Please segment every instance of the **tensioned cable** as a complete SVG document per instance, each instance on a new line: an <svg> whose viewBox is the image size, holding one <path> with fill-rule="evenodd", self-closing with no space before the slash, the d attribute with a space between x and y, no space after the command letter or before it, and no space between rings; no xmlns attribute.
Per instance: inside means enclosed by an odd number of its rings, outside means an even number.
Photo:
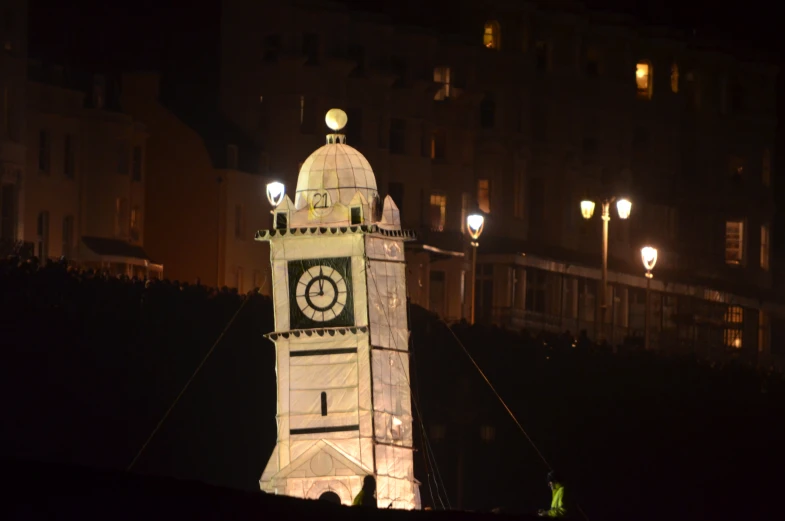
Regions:
<svg viewBox="0 0 785 521"><path fill-rule="evenodd" d="M446 322L443 318L439 317L440 321L447 328L473 364L502 405L539 456L549 471L553 471L552 467L518 420L510 408L506 403L477 363L468 350L458 337L450 326ZM576 507L584 518L588 521L588 517L580 506L576 502Z"/></svg>
<svg viewBox="0 0 785 521"><path fill-rule="evenodd" d="M553 470L551 466L547 460L523 427L514 414L485 374L464 345L449 325L440 317L440 320L452 335L468 357L507 412L532 446L545 464L549 471Z"/></svg>
<svg viewBox="0 0 785 521"><path fill-rule="evenodd" d="M186 391L192 382L227 332L243 308L250 299L246 296L243 301L229 321L221 333L195 370L173 402L151 433L125 471L130 471L152 440L156 435L166 420Z"/></svg>

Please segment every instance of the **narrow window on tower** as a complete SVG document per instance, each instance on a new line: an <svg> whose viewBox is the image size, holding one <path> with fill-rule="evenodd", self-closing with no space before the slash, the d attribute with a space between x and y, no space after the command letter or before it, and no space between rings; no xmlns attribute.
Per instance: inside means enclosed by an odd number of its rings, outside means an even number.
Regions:
<svg viewBox="0 0 785 521"><path fill-rule="evenodd" d="M323 416L327 416L327 397L326 392L321 392L321 415Z"/></svg>
<svg viewBox="0 0 785 521"><path fill-rule="evenodd" d="M351 221L351 225L358 225L362 224L362 209L359 207L353 207L350 209Z"/></svg>

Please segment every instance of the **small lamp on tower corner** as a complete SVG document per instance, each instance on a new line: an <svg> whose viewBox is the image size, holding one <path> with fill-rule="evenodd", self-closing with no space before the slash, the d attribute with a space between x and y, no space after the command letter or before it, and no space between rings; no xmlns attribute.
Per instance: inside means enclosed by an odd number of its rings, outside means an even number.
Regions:
<svg viewBox="0 0 785 521"><path fill-rule="evenodd" d="M480 214L472 214L467 217L467 228L469 232L470 237L475 241L479 238L483 230L484 224L484 217Z"/></svg>
<svg viewBox="0 0 785 521"><path fill-rule="evenodd" d="M646 275L648 278L652 278L651 272L654 268L656 264L658 257L658 251L655 247L648 246L641 249L641 256L644 267L647 271Z"/></svg>
<svg viewBox="0 0 785 521"><path fill-rule="evenodd" d="M268 183L266 187L266 192L269 203L275 208L281 203L285 194L285 187L283 183L277 181L273 181L275 182Z"/></svg>
<svg viewBox="0 0 785 521"><path fill-rule="evenodd" d="M627 199L622 198L618 200L616 204L619 217L622 219L627 219L631 212L631 202Z"/></svg>
<svg viewBox="0 0 785 521"><path fill-rule="evenodd" d="M581 213L584 219L590 219L593 215L595 207L595 203L590 200L583 200L580 204Z"/></svg>

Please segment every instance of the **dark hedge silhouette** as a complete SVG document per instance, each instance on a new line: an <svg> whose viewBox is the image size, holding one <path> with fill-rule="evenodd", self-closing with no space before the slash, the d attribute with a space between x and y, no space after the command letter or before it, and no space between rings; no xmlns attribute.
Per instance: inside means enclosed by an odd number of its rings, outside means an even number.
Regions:
<svg viewBox="0 0 785 521"><path fill-rule="evenodd" d="M39 264L11 259L0 263L3 363L1 458L77 464L97 468L124 470L241 304L246 303L211 357L134 468L134 472L195 480L225 487L253 491L275 442L275 359L272 343L262 337L274 326L271 301L255 293L247 295L174 281L142 281L74 270L63 263ZM780 373L761 373L744 365L714 365L695 359L666 357L638 351L614 354L565 335L547 336L458 323L453 329L550 462L565 479L569 492L591 519L670 519L749 518L772 513L784 481L780 476L785 460L785 381ZM444 323L423 309L411 306L412 386L444 484L440 497L455 507L485 511L500 507L509 512L533 512L548 505L547 468L502 407ZM417 437L416 465L424 505L440 507L422 436Z"/></svg>

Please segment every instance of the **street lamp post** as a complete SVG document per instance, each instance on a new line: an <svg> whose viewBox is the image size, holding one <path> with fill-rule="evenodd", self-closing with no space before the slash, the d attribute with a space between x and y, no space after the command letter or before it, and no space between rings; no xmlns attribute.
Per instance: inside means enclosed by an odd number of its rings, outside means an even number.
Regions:
<svg viewBox="0 0 785 521"><path fill-rule="evenodd" d="M266 192L268 200L272 207L275 208L281 203L285 194L285 187L283 183L277 181L273 181L266 185Z"/></svg>
<svg viewBox="0 0 785 521"><path fill-rule="evenodd" d="M652 271L657 261L658 255L658 249L648 246L641 249L641 255L644 268L647 270L645 275L647 280L645 308L644 345L646 350L650 350L649 330L650 332L650 294L651 280L653 277Z"/></svg>
<svg viewBox="0 0 785 521"><path fill-rule="evenodd" d="M614 197L602 201L602 219L603 223L602 248L601 304L600 322L595 321L595 339L599 341L600 337L604 335L604 326L606 322L607 312L607 273L608 251L608 235L610 216L610 205L615 201L619 218L626 219L629 217L631 210L631 202L625 198L617 199ZM593 215L596 204L590 200L585 200L580 203L581 212L584 219L590 219Z"/></svg>
<svg viewBox="0 0 785 521"><path fill-rule="evenodd" d="M478 244L478 240L483 230L484 224L484 217L480 214L472 214L467 217L467 229L472 240L471 242L472 250L471 277L471 304L470 323L475 324L475 308L476 272L476 261Z"/></svg>

